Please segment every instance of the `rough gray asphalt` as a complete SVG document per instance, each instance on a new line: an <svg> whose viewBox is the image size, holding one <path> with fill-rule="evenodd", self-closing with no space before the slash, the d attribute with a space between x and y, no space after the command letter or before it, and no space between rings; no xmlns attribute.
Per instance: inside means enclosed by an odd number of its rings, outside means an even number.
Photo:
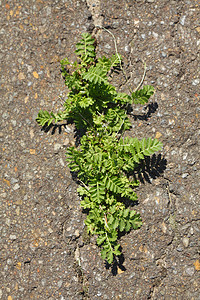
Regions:
<svg viewBox="0 0 200 300"><path fill-rule="evenodd" d="M200 76L199 58L200 38L199 10L198 1L147 0L95 1L66 0L58 1L48 0L2 1L0 10L1 62L1 100L0 104L1 118L1 214L0 299L12 300L45 299L134 299L138 300L155 299L184 299L199 300L199 280L200 261L199 254L200 226L199 204L200 192L199 140L200 130L199 122ZM80 40L80 34L86 31L93 32L97 39L98 55L115 53L114 43L110 34L102 30L95 30L94 26L99 24L110 30L116 37L118 50L124 57L124 67L129 77L129 85L135 89L143 75L143 60L148 65L144 84L152 84L157 90L148 107L133 107L132 117L133 129L127 134L141 138L150 136L159 138L164 144L163 151L147 164L142 176L144 181L138 189L139 204L136 208L141 214L144 223L140 230L131 232L120 239L124 255L120 265L108 270L99 254L94 237L89 241L85 236L83 223L84 217L79 206L79 198L76 192L76 185L65 162L66 147L73 144L75 140L72 126L62 126L54 131L43 132L34 120L40 109L55 110L60 109L67 92L60 73L59 60L67 56L73 60L76 41ZM121 77L114 76L113 81L122 90L128 90ZM152 170L157 171L157 175L153 176Z"/></svg>

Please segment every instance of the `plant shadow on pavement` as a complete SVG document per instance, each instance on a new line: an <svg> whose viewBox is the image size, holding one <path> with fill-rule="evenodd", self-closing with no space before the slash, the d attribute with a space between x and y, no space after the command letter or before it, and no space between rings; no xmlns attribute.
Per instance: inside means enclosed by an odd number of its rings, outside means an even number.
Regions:
<svg viewBox="0 0 200 300"><path fill-rule="evenodd" d="M154 154L150 157L148 157L146 156L143 161L140 162L136 168L132 174L134 178L138 180L143 184L145 184L145 182L147 182L151 184L151 180L149 179L155 179L158 177L160 177L166 168L167 164L167 160L160 154L156 155Z"/></svg>
<svg viewBox="0 0 200 300"><path fill-rule="evenodd" d="M126 271L126 269L123 265L123 264L125 260L123 253L121 255L117 257L117 259L115 258L112 265L111 272L113 276L117 276L119 273L119 268L122 272ZM107 270L110 269L111 265L107 262L105 263L105 267ZM122 232L119 236L119 240L120 238L120 237L126 234L127 233L122 234ZM122 248L120 245L120 250L122 253Z"/></svg>
<svg viewBox="0 0 200 300"><path fill-rule="evenodd" d="M134 121L139 120L148 121L148 120L151 116L154 112L155 113L158 108L158 106L157 102L154 102L150 103L146 106L144 108L146 111L148 108L148 111L142 114L138 115L134 114L133 111L132 106L128 112L130 114L131 112L131 114L134 119Z"/></svg>
<svg viewBox="0 0 200 300"><path fill-rule="evenodd" d="M157 102L154 102L149 104L143 109L147 109L149 110L145 113L140 115L133 114L133 108L130 106L126 112L134 118L134 121L139 120L148 121L148 120L154 112L155 113L158 108L158 106ZM67 125L73 124L73 121L66 120L64 123L60 124L55 124L51 123L50 125L45 124L41 129L42 132L43 130L46 134L47 133L51 130L52 130L51 133L53 136L58 130L58 132L60 135ZM74 136L76 139L76 147L79 143L80 139L85 133L85 131L77 130L76 131L74 135Z"/></svg>
<svg viewBox="0 0 200 300"><path fill-rule="evenodd" d="M63 131L68 124L70 124L66 119L66 122L61 124L52 124L52 123L49 125L45 124L41 129L41 131L45 131L43 132L47 133L51 130L52 130L51 133L53 135L58 131L59 134L62 134Z"/></svg>
<svg viewBox="0 0 200 300"><path fill-rule="evenodd" d="M151 157L145 157L144 161L142 161L134 171L133 173L128 175L135 177L134 178L139 181L143 184L147 183L151 184L151 179L155 179L161 176L166 168L167 164L167 160L160 155L162 154L156 155L155 154ZM119 273L118 272L119 268L122 272L126 271L126 269L123 265L123 264L125 260L123 253L116 259L116 257L112 265L107 263L106 261L105 265L106 269L112 268L111 269L112 275L115 276ZM121 201L127 206L125 207L135 206L139 204L139 200L134 202L128 201L122 199ZM129 233L130 232L119 232L118 237L119 241L121 237L122 237ZM121 252L122 248L120 245Z"/></svg>

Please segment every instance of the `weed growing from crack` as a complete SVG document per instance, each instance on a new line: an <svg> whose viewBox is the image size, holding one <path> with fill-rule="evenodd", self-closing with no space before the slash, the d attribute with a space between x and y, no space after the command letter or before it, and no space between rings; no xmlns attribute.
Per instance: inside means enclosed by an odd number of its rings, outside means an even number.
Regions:
<svg viewBox="0 0 200 300"><path fill-rule="evenodd" d="M85 134L81 138L79 147L69 147L66 154L71 171L76 174L80 184L78 192L82 199L81 204L82 208L88 212L85 222L89 234L97 235L97 243L101 248L101 255L109 264L113 263L114 258L121 255L121 250L117 235L121 232L128 232L132 229L137 229L143 224L139 213L127 207L127 200L133 202L138 199L133 187L139 186L139 182L131 178L130 174L134 171L140 162L145 159L145 156L149 156L162 148L162 143L156 139L150 138L139 140L135 137L123 137L123 133L132 127L127 112L131 104L146 104L154 92L154 87L147 85L139 90L137 89L129 94L117 92L116 88L108 82L108 73L116 67L121 67L121 56L117 53L110 58L104 56L100 58L96 59L94 40L91 35L83 32L81 41L76 46L77 61L70 63L67 58L61 61L61 69L66 85L70 91L64 104L64 110L57 113L49 112L41 110L38 114L37 121L41 126L49 125L64 120L72 120L75 124L77 130L84 130Z"/></svg>

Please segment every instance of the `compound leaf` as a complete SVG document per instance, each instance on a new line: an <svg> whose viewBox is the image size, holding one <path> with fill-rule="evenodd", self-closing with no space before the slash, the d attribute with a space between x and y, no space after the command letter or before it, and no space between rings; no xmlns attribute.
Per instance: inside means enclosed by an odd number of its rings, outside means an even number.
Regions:
<svg viewBox="0 0 200 300"><path fill-rule="evenodd" d="M154 93L154 87L149 85L144 86L142 89L141 89L132 93L132 99L135 104L143 104L147 103L151 95L152 96Z"/></svg>

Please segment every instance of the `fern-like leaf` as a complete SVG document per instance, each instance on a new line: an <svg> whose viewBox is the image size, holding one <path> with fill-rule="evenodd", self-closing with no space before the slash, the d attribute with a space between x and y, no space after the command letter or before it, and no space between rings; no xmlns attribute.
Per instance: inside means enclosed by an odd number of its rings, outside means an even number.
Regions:
<svg viewBox="0 0 200 300"><path fill-rule="evenodd" d="M120 64L121 60L121 56L119 54L115 54L109 59L104 56L101 58L99 58L97 63L96 66L101 68L107 72L113 68L118 66Z"/></svg>
<svg viewBox="0 0 200 300"><path fill-rule="evenodd" d="M82 61L84 61L86 63L90 63L93 58L95 57L95 53L94 40L89 33L83 33L82 36L82 38L80 42L76 44L76 49L75 53L81 57Z"/></svg>
<svg viewBox="0 0 200 300"><path fill-rule="evenodd" d="M106 188L112 192L120 194L122 191L123 185L118 177L116 176L108 177L110 176L105 176L103 180L104 184L105 184Z"/></svg>
<svg viewBox="0 0 200 300"><path fill-rule="evenodd" d="M54 119L48 111L44 111L40 110L36 119L36 121L40 124L38 125L43 126L44 126L47 122L48 126L52 123Z"/></svg>
<svg viewBox="0 0 200 300"><path fill-rule="evenodd" d="M44 126L46 123L48 126L54 121L56 123L63 120L67 119L68 115L69 114L65 111L56 113L51 112L50 114L48 111L44 111L40 110L36 119L40 126Z"/></svg>
<svg viewBox="0 0 200 300"><path fill-rule="evenodd" d="M113 55L112 56L110 59L110 69L111 69L118 66L121 62L121 55L120 55L117 53Z"/></svg>
<svg viewBox="0 0 200 300"><path fill-rule="evenodd" d="M161 150L163 145L162 144L159 140L155 139L153 140L150 138L147 139L142 141L143 154L147 156L149 156L156 152L157 151Z"/></svg>
<svg viewBox="0 0 200 300"><path fill-rule="evenodd" d="M132 99L135 104L143 104L147 103L149 99L154 93L154 87L149 85L144 86L142 89L141 89L132 93Z"/></svg>
<svg viewBox="0 0 200 300"><path fill-rule="evenodd" d="M89 192L90 192L91 197L92 201L94 201L100 204L104 199L105 197L105 191L104 184L101 184L103 183L96 181L98 182L90 184Z"/></svg>
<svg viewBox="0 0 200 300"><path fill-rule="evenodd" d="M98 62L97 62L96 66L99 67L105 71L108 72L110 69L111 64L110 59L104 56L102 58L98 58Z"/></svg>
<svg viewBox="0 0 200 300"><path fill-rule="evenodd" d="M107 79L107 75L106 77L107 72L105 70L100 68L100 67L91 66L88 71L83 74L83 79L87 80L95 84L100 84L102 83L107 84L108 80Z"/></svg>

